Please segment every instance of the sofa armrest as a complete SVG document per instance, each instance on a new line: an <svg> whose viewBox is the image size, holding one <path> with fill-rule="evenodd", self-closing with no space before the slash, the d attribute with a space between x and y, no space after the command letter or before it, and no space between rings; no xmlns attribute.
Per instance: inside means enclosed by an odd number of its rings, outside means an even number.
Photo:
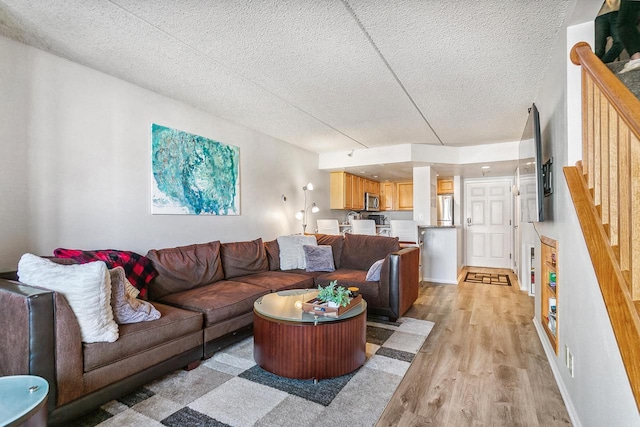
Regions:
<svg viewBox="0 0 640 427"><path fill-rule="evenodd" d="M50 411L55 407L57 390L56 386L55 363L54 300L54 292L25 285L18 282L0 279L0 322L3 326L0 330L0 347L2 354L0 358L0 376L11 375L36 375L48 380L50 388L48 403Z"/></svg>
<svg viewBox="0 0 640 427"><path fill-rule="evenodd" d="M388 256L383 267L381 278L381 287L388 289L389 307L390 312L389 316L391 320L395 320L406 312L416 300L418 296L419 282L419 264L420 250L416 247L409 247L393 253Z"/></svg>

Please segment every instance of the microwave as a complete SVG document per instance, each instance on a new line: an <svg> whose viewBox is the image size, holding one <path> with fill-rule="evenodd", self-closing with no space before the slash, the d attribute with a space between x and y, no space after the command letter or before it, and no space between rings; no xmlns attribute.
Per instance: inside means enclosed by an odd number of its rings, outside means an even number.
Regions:
<svg viewBox="0 0 640 427"><path fill-rule="evenodd" d="M365 193L365 201L364 205L365 207L365 211L376 212L374 211L379 211L380 205L379 196L371 193Z"/></svg>

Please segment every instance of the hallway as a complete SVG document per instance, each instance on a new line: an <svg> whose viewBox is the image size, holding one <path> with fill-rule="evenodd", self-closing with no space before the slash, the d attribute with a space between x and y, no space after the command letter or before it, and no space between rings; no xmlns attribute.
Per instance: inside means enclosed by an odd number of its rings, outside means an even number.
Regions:
<svg viewBox="0 0 640 427"><path fill-rule="evenodd" d="M396 425L401 426L563 426L572 425L532 321L534 314L534 298L519 290L517 279L509 270L482 269L473 267L473 271L490 271L508 273L513 286L504 286L461 282L457 285L442 285L422 282L418 299L407 315L437 323L380 419L378 426ZM464 279L466 268L460 277Z"/></svg>

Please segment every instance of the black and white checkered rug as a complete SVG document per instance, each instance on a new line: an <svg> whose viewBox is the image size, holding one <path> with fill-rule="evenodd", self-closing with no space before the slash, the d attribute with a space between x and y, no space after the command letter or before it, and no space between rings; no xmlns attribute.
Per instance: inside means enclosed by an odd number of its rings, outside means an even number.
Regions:
<svg viewBox="0 0 640 427"><path fill-rule="evenodd" d="M271 374L258 367L253 360L253 337L249 338L216 354L192 371L179 370L143 387L131 394L107 404L69 425L106 427L113 426L304 426L331 425L370 426L375 424L434 325L433 322L401 317L397 323L367 322L367 359L363 367L347 375L315 383L311 380L293 380Z"/></svg>

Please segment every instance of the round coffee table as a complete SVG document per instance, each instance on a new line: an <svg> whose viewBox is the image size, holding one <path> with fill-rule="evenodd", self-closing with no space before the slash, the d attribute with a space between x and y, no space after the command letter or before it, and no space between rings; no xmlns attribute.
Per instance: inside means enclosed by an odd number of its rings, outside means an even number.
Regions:
<svg viewBox="0 0 640 427"><path fill-rule="evenodd" d="M5 426L39 426L46 427L47 423L47 400L49 388L48 382L41 377L29 375L17 375L0 377L0 412L0 425Z"/></svg>
<svg viewBox="0 0 640 427"><path fill-rule="evenodd" d="M257 364L267 371L283 377L302 379L322 379L340 376L352 372L364 363L366 355L366 304L364 300L337 318L311 314L302 310L301 304L317 296L318 290L288 290L265 295L254 302L254 358Z"/></svg>

